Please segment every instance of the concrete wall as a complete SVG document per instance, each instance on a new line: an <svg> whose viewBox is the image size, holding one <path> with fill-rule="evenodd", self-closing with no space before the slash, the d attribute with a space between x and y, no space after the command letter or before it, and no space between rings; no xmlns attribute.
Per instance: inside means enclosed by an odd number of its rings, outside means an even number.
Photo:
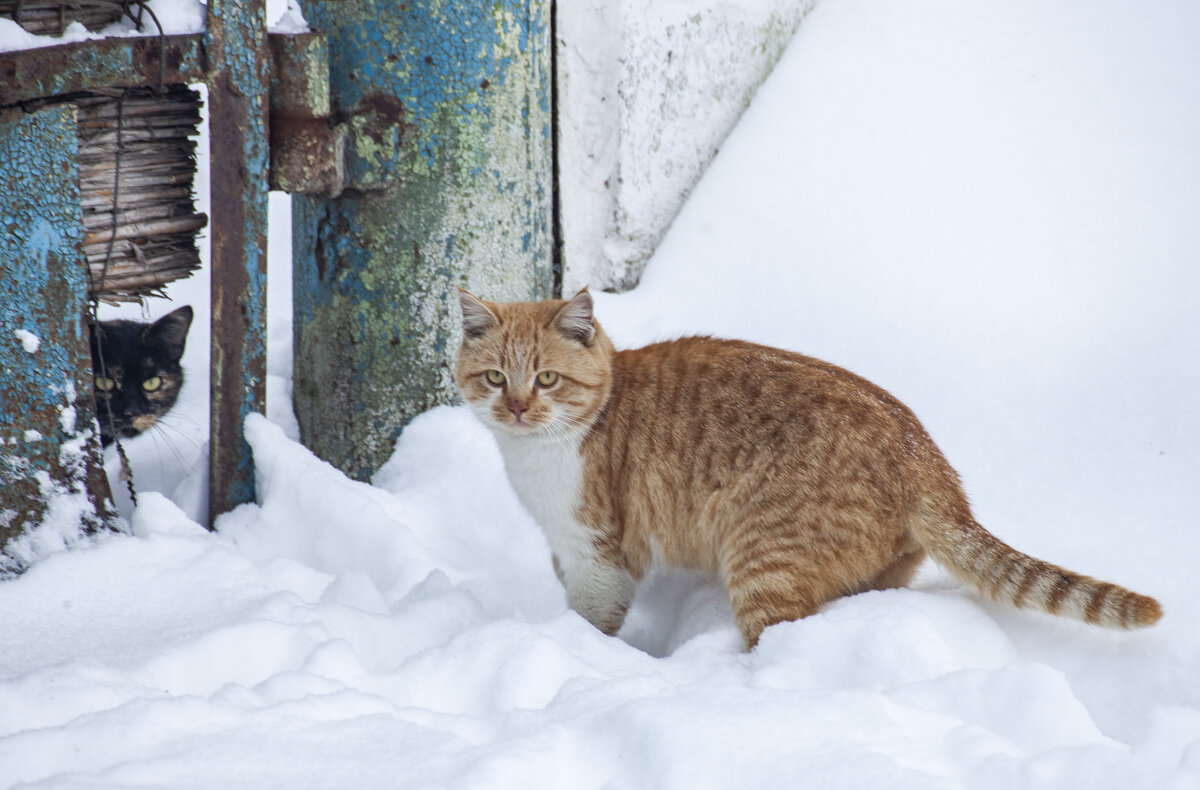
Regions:
<svg viewBox="0 0 1200 790"><path fill-rule="evenodd" d="M582 0L558 5L557 31L560 188L564 262L563 291L568 295L584 285L603 290L627 290L636 284L647 261L689 193L783 51L814 0Z"/></svg>

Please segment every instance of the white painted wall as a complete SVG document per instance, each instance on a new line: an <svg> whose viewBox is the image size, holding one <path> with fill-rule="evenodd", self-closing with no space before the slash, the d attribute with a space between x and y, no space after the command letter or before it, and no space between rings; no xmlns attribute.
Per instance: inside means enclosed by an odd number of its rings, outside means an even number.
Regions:
<svg viewBox="0 0 1200 790"><path fill-rule="evenodd" d="M558 4L559 173L563 230L564 292L569 295L587 284L596 289L622 291L636 285L643 268L687 196L777 60L814 0L580 0Z"/></svg>

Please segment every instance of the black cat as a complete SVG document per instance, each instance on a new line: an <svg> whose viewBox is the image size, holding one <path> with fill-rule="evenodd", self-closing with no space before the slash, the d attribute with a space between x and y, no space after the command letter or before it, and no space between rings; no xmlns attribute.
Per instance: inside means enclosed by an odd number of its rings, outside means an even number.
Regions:
<svg viewBox="0 0 1200 790"><path fill-rule="evenodd" d="M125 320L103 321L90 327L96 409L103 446L109 446L116 438L131 438L151 428L175 403L183 383L184 374L180 362L193 315L191 306L183 306L152 323Z"/></svg>

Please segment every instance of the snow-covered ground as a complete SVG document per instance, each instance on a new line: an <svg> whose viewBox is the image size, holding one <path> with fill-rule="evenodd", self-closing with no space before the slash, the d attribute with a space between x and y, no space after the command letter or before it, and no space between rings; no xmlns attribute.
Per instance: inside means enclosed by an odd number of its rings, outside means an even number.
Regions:
<svg viewBox="0 0 1200 790"><path fill-rule="evenodd" d="M290 368L285 223L272 231L271 418L249 420L262 501L222 517L214 535L194 523L203 487L205 327L197 323L186 360L192 379L168 430L131 442L140 497L128 533L46 556L20 578L0 583L0 785L5 787L708 788L1195 788L1200 786L1200 605L1193 581L1200 554L1200 145L1200 3L1060 0L821 0L702 181L633 293L597 296L599 317L625 346L692 331L743 337L821 355L874 379L913 406L961 472L983 524L1020 549L1161 598L1167 614L1156 628L1128 635L990 605L929 564L913 588L835 601L817 616L769 628L756 651L744 654L723 593L708 580L672 574L643 588L622 638L605 638L566 608L541 535L510 493L492 439L463 408L437 408L414 421L370 486L350 481L297 445L285 398ZM202 281L176 287L176 299L205 306Z"/></svg>

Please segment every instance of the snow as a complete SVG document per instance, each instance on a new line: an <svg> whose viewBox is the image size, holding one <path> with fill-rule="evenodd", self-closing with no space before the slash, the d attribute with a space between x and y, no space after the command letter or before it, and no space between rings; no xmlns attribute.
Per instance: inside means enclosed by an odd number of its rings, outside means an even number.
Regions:
<svg viewBox="0 0 1200 790"><path fill-rule="evenodd" d="M29 33L22 28L13 20L6 18L0 18L0 52L41 47L59 44L72 43L102 37L89 31L80 23L76 22L69 23L62 36L42 36Z"/></svg>
<svg viewBox="0 0 1200 790"><path fill-rule="evenodd" d="M509 489L493 439L464 407L439 407L414 420L370 485L349 480L299 445L286 401L290 379L286 212L273 203L268 417L247 420L261 499L222 517L214 534L196 524L204 488L206 327L197 321L184 358L190 377L170 428L128 443L139 494L128 532L44 548L30 571L0 587L0 787L598 787L1193 788L1200 786L1200 611L1194 588L1200 496L1200 333L1195 322L1200 300L1200 92L1199 5L1181 3L822 0L810 15L679 216L634 292L595 295L600 320L626 346L693 331L741 337L802 350L847 366L893 391L919 414L963 476L981 522L1019 549L1160 598L1167 614L1156 628L1124 634L989 604L928 564L912 588L839 599L811 618L768 628L756 650L745 654L722 592L708 579L670 573L642 587L620 638L604 637L567 609L541 534ZM200 278L172 286L173 297L204 312L206 284Z"/></svg>
<svg viewBox="0 0 1200 790"><path fill-rule="evenodd" d="M40 348L40 338L27 330L21 329L14 330L14 335L21 344L23 349L30 354L34 354L38 352Z"/></svg>
<svg viewBox="0 0 1200 790"><path fill-rule="evenodd" d="M0 52L65 44L107 37L154 35L170 35L194 34L205 31L206 3L196 0L149 0L144 4L149 13L145 16L141 31L133 19L123 16L99 32L93 33L78 22L71 22L61 36L35 35L27 32L11 19L0 19ZM266 0L266 15L270 31L278 33L308 33L308 27L295 0Z"/></svg>
<svg viewBox="0 0 1200 790"><path fill-rule="evenodd" d="M573 292L584 286L621 292L635 286L648 260L695 185L812 6L811 0L592 0L576 0L556 8L559 169L564 288Z"/></svg>

